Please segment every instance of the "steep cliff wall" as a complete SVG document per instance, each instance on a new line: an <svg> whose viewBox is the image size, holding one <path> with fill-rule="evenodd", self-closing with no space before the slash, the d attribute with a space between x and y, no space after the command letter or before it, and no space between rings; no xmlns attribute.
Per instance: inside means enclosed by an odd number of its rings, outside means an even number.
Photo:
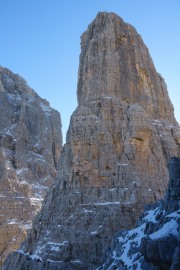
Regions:
<svg viewBox="0 0 180 270"><path fill-rule="evenodd" d="M156 71L147 48L134 28L112 13L98 13L98 15L81 37L81 51L78 84L78 106L72 116L67 136L67 142L63 147L60 164L60 171L58 180L47 196L41 212L34 221L33 229L20 249L9 257L3 269L4 270L36 269L41 270L66 269L93 269L102 264L106 257L105 253L109 249L112 237L120 229L132 228L145 203L149 203L161 198L164 194L168 178L167 163L170 156L179 156L179 146L180 140L179 127L173 115L173 107L169 98L164 80Z"/></svg>
<svg viewBox="0 0 180 270"><path fill-rule="evenodd" d="M24 239L29 228L30 230L32 219L40 209L45 194L48 189L49 185L53 183L56 176L59 164L61 145L62 145L61 126L60 116L58 112L52 109L47 101L40 98L26 83L20 76L14 74L7 69L0 67L0 265L9 252L18 248L20 244Z"/></svg>
<svg viewBox="0 0 180 270"><path fill-rule="evenodd" d="M133 230L120 232L113 243L114 246L103 266L99 267L97 270L137 270L180 270L180 159L174 157L170 159L169 166L169 174L170 178L167 193L164 199L152 205L149 205L138 221L138 226Z"/></svg>

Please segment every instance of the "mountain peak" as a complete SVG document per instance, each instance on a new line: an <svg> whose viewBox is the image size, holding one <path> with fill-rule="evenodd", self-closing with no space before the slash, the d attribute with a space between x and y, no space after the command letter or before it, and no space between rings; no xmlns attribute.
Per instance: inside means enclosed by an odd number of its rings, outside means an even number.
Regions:
<svg viewBox="0 0 180 270"><path fill-rule="evenodd" d="M98 15L81 37L81 50L78 81L78 106L72 115L67 135L67 142L62 149L58 179L48 194L39 215L35 219L33 227L28 237L19 250L11 255L6 262L3 270L12 270L33 269L44 270L63 269L90 270L95 269L104 262L106 253L111 245L111 239L117 231L132 228L143 209L144 204L151 203L163 197L168 179L167 163L170 157L180 155L180 140L179 127L173 115L173 107L169 98L164 80L156 71L148 50L134 28L125 23L116 14L103 12Z"/></svg>
<svg viewBox="0 0 180 270"><path fill-rule="evenodd" d="M173 107L168 97L166 85L162 77L157 73L150 55L149 52L142 39L133 27L126 23L117 15L113 13L100 12L81 37L81 49L77 92L79 105L95 100L99 100L104 97L110 97L117 100L123 104L137 103L141 105L144 110L155 119L160 118L167 118L173 114ZM172 113L167 113L167 106ZM173 121L172 117L170 120Z"/></svg>

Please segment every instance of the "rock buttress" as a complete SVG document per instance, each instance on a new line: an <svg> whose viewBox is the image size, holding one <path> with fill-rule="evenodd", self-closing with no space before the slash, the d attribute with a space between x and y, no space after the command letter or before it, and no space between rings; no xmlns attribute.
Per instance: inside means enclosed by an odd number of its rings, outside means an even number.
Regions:
<svg viewBox="0 0 180 270"><path fill-rule="evenodd" d="M13 74L10 70L0 67L0 265L9 252L18 248L21 242L25 239L28 229L30 229L32 220L40 209L45 193L56 177L59 164L61 145L62 147L61 125L60 116L58 112L52 109L47 101L40 98L26 83L19 75Z"/></svg>
<svg viewBox="0 0 180 270"><path fill-rule="evenodd" d="M134 28L112 13L98 13L98 15L81 37L81 49L77 96L78 94L78 106L71 118L69 129L67 135L67 142L63 147L60 164L60 171L58 180L47 196L41 212L34 221L33 228L28 237L19 250L10 256L5 263L3 270L42 269L85 269L91 270L101 265L110 246L111 239L115 232L121 229L131 228L134 224L145 203L150 203L162 197L164 193L168 178L168 172L166 166L170 156L179 156L179 144L180 140L179 127L173 115L173 107L169 98L164 80L156 71L147 48Z"/></svg>

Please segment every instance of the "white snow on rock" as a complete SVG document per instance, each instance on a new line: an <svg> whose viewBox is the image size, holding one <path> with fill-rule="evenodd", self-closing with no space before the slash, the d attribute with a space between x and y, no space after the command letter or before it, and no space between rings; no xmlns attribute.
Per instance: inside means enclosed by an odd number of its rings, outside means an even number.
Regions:
<svg viewBox="0 0 180 270"><path fill-rule="evenodd" d="M110 205L118 205L121 203L118 201L114 201L116 202L98 202L93 204L97 206Z"/></svg>
<svg viewBox="0 0 180 270"><path fill-rule="evenodd" d="M169 235L172 235L178 238L178 225L180 214L180 209L177 211L167 215L165 215L165 210L161 211L163 210L159 206L153 209L146 211L144 216L141 220L141 225L132 230L126 231L122 231L117 239L119 244L117 244L112 254L111 258L114 261L107 266L105 262L102 269L100 266L97 270L103 269L109 270L116 269L120 269L122 268L116 268L119 262L123 267L122 269L126 269L131 270L142 270L141 264L143 260L143 257L138 248L140 247L141 242L144 237L148 237L153 240L165 237ZM159 230L155 231L149 235L145 234L145 230L147 222L151 222L156 225L158 222L158 217L161 213L165 222ZM95 235L96 231L90 233ZM156 230L156 226L155 228L154 230Z"/></svg>
<svg viewBox="0 0 180 270"><path fill-rule="evenodd" d="M154 223L156 223L157 222L155 218L157 214L158 212L159 214L159 207L156 208L152 210L150 210L146 212L148 214L142 219L146 222L151 221Z"/></svg>
<svg viewBox="0 0 180 270"><path fill-rule="evenodd" d="M46 112L52 112L52 109L48 106L42 103L40 103L40 105L43 111Z"/></svg>
<svg viewBox="0 0 180 270"><path fill-rule="evenodd" d="M152 234L150 234L150 238L153 239L161 238L171 234L177 237L178 237L178 225L176 221L176 220L171 219L170 221L164 224L162 228Z"/></svg>

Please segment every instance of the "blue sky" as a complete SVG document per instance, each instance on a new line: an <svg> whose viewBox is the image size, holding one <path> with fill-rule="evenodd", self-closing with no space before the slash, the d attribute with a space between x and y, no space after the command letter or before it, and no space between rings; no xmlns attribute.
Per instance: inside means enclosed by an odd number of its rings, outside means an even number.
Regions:
<svg viewBox="0 0 180 270"><path fill-rule="evenodd" d="M97 12L102 11L116 12L123 20L133 25L142 37L149 49L157 70L165 79L170 97L174 106L175 110L176 119L180 122L180 84L180 0L83 0L15 0L1 0L0 11L0 23L1 31L0 54L1 56L0 65L8 68L24 77L30 86L43 98L47 99L50 103L52 107L60 111L62 119L64 137L69 124L70 117L77 105L76 97L77 79L79 61L80 45L80 37L82 33L96 16Z"/></svg>

